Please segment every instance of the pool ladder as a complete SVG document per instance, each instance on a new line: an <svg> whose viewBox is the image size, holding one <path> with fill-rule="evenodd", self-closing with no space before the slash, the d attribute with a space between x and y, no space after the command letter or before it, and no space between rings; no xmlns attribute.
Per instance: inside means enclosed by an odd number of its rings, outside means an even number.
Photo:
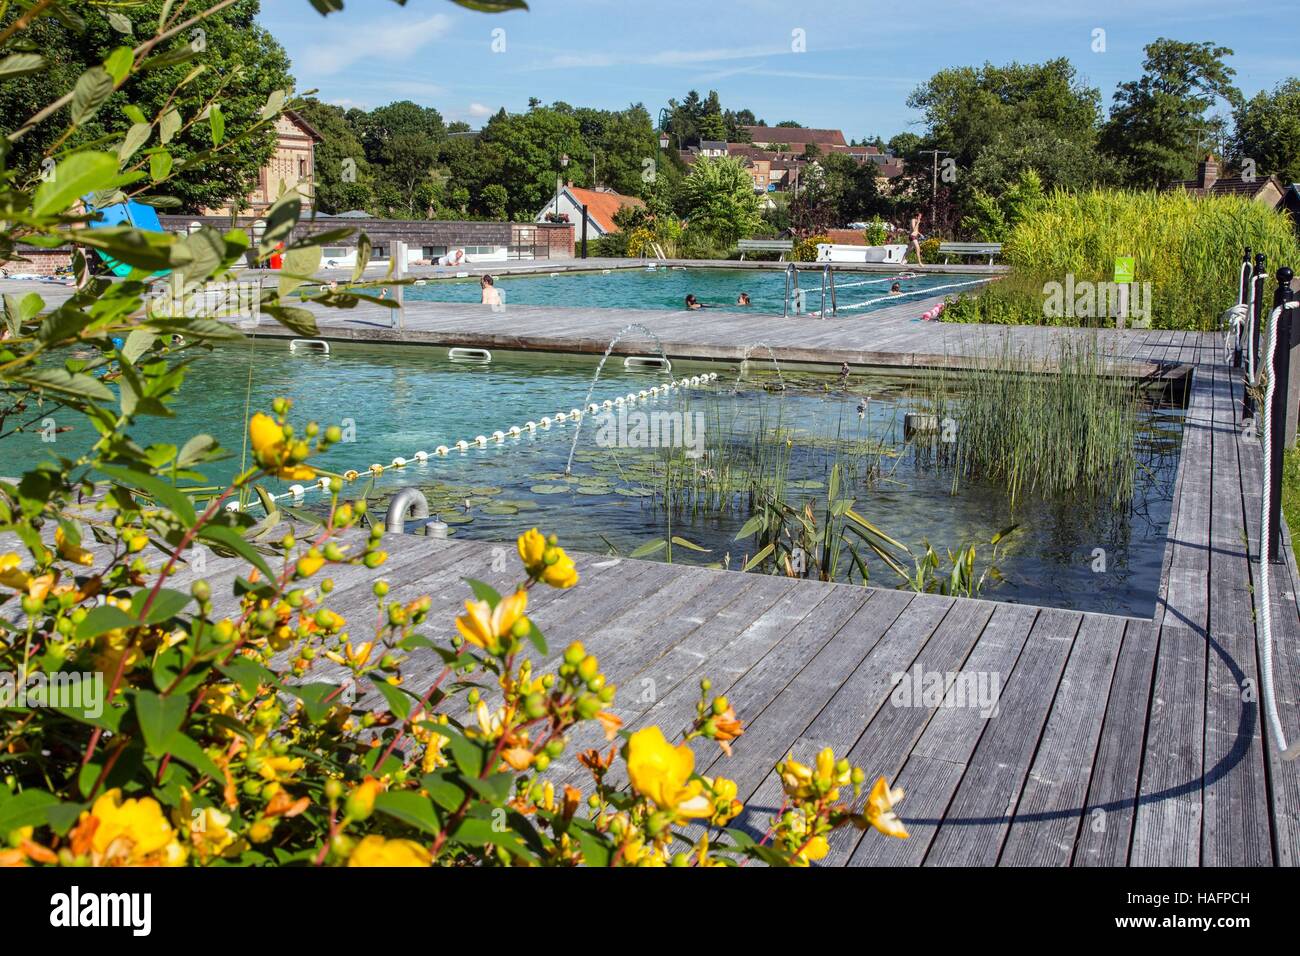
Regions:
<svg viewBox="0 0 1300 956"><path fill-rule="evenodd" d="M785 272L785 297L783 311L783 316L788 317L793 307L794 315L807 314L806 301L807 291L799 287L799 268L793 263L787 265ZM825 318L828 296L832 315L837 314L837 300L834 269L827 264L813 271L819 272L821 277L820 298L820 308L816 314L821 318Z"/></svg>

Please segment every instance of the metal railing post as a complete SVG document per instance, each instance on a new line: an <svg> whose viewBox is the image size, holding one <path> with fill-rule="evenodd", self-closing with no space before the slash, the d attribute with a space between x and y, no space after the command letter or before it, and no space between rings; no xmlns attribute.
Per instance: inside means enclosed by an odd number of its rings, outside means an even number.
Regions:
<svg viewBox="0 0 1300 956"><path fill-rule="evenodd" d="M1248 280L1248 292L1247 303L1253 307L1248 310L1247 318L1248 328L1247 333L1250 337L1252 353L1255 357L1257 379L1262 356L1260 350L1261 319L1263 312L1263 300L1266 258L1264 254L1260 253L1255 256L1254 271ZM1255 416L1255 405L1253 396L1243 388L1243 418L1250 418Z"/></svg>
<svg viewBox="0 0 1300 956"><path fill-rule="evenodd" d="M1273 297L1273 309L1282 308L1278 315L1272 366L1268 373L1274 377L1270 410L1270 448L1271 490L1268 535L1268 556L1270 561L1277 561L1281 544L1281 507L1284 458L1286 447L1290 363L1292 340L1292 313L1284 307L1292 294L1290 288L1293 272L1289 267L1280 267L1277 273L1278 284Z"/></svg>

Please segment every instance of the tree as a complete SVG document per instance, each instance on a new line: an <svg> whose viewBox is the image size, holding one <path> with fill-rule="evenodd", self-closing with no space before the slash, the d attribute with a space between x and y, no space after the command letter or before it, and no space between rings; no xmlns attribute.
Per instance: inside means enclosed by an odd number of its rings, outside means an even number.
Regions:
<svg viewBox="0 0 1300 956"><path fill-rule="evenodd" d="M362 140L368 156L377 160L388 141L400 136L421 137L434 147L445 138L446 130L443 119L438 110L430 107L423 107L411 101L399 101L371 110L366 117Z"/></svg>
<svg viewBox="0 0 1300 956"><path fill-rule="evenodd" d="M554 194L557 175L585 184L590 168L591 150L583 140L579 123L571 111L549 107L537 107L525 113L494 116L481 133L480 141L496 148L500 162L497 181L507 188L509 195L509 216L530 221ZM567 169L561 163L562 154L571 157Z"/></svg>
<svg viewBox="0 0 1300 956"><path fill-rule="evenodd" d="M1049 131L1054 138L1077 143L1086 150L1095 147L1100 116L1100 91L1084 84L1067 58L1059 58L1040 64L1013 63L1003 66L962 67L942 70L908 96L908 106L924 111L930 145L948 151L960 169L969 170L993 138L1014 135L1015 128L1026 124L1038 131Z"/></svg>
<svg viewBox="0 0 1300 956"><path fill-rule="evenodd" d="M484 188L482 195L483 206L488 216L494 220L505 221L508 217L508 210L509 196L505 187L499 184L491 184Z"/></svg>
<svg viewBox="0 0 1300 956"><path fill-rule="evenodd" d="M1018 223L1028 215L1042 206L1046 198L1042 180L1032 168L1020 175L1016 182L998 196L976 189L973 199L974 212L963 219L963 229L979 241L990 242L1003 242Z"/></svg>
<svg viewBox="0 0 1300 956"><path fill-rule="evenodd" d="M438 194L431 192L432 174L437 154L436 145L417 133L402 133L385 140L377 155L378 177L382 187L380 195L387 207L384 211L389 215L395 215L405 218L423 218L436 202Z"/></svg>
<svg viewBox="0 0 1300 956"><path fill-rule="evenodd" d="M691 230L707 235L715 245L729 247L752 233L761 224L760 201L753 188L753 180L738 159L730 157L703 158L698 160L682 184L682 201L687 210Z"/></svg>
<svg viewBox="0 0 1300 956"><path fill-rule="evenodd" d="M1241 104L1241 94L1231 82L1236 72L1222 61L1232 50L1206 42L1184 42L1161 38L1146 46L1141 78L1121 84L1115 94L1110 118L1101 134L1102 147L1125 167L1128 183L1141 187L1158 186L1190 176L1205 144L1224 132L1224 120L1208 113L1220 98L1235 107Z"/></svg>
<svg viewBox="0 0 1300 956"><path fill-rule="evenodd" d="M223 154L199 168L189 162L213 146L210 124L198 116L214 101L224 122L223 137L229 141L255 125L273 90L289 91L293 84L286 53L270 34L256 23L259 0L240 0L214 13L199 26L158 49L175 61L137 74L130 85L109 95L88 122L80 123L61 149L122 137L136 121L127 111L137 109L144 120L154 120L162 110L175 108L185 125L167 144L177 172L169 181L169 192L185 211L195 212L245 198L257 182L259 171L275 151L276 131L264 128L240 144L240 150ZM24 30L24 42L41 53L45 67L28 75L6 76L0 87L0 123L11 133L49 102L70 91L85 70L100 66L113 49L133 46L132 36L152 36L166 4L159 0L144 0L138 3L86 8L82 21L52 16L37 19ZM42 122L13 144L7 163L32 175L61 133L60 123ZM27 5L4 5L0 25L11 26ZM181 86L182 81L199 66L203 70ZM212 1L191 5L207 9ZM110 10L118 27L110 25Z"/></svg>
<svg viewBox="0 0 1300 956"><path fill-rule="evenodd" d="M1239 165L1251 159L1258 176L1276 175L1285 183L1300 182L1300 79L1292 77L1280 83L1270 92L1262 91L1247 101L1243 101L1234 111L1235 132L1232 143L1234 157Z"/></svg>

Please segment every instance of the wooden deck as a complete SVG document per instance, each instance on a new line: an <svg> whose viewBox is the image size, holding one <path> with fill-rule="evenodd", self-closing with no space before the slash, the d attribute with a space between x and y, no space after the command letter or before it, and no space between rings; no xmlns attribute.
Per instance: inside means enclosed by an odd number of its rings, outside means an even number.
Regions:
<svg viewBox="0 0 1300 956"><path fill-rule="evenodd" d="M1150 370L1190 369L1189 403L1156 614L1146 620L580 555L581 586L565 593L539 589L529 609L552 643L551 662L567 641L582 639L620 690L616 710L630 729L653 721L671 734L688 724L703 675L731 699L748 729L729 760L700 742L697 770L736 779L747 810L738 823L759 834L781 799L772 765L788 753L807 760L824 745L908 790L899 810L913 836L900 842L849 831L837 833L827 864L1124 866L1294 865L1300 855L1300 762L1283 761L1261 726L1256 638L1261 450L1239 427L1239 377L1223 363L1219 336L1179 332L1100 332L1119 354ZM991 337L1009 333L1016 343L1048 355L1054 337L1077 331L1018 327L1010 330L913 322L922 305L913 303L850 319L783 319L752 314L645 312L514 307L500 314L478 307L424 304L407 309L405 333L388 331L377 310L330 314L321 329L330 338L596 353L629 321L649 325L674 357L737 359L750 342L766 342L786 361L901 367L970 361ZM506 586L514 575L491 570L501 544L390 537L386 576L394 599L433 595L432 633L446 635L472 576ZM1284 561L1272 567L1278 704L1289 736L1299 738L1300 619L1296 599L1300 578L1287 540ZM927 672L996 675L1001 690L997 716L984 717L975 707L898 706L890 697L897 674ZM345 614L371 607L368 573L351 568L339 576L332 605ZM550 772L557 781L583 782L573 755L599 740L578 737ZM408 669L408 686L421 688L441 664L431 654ZM645 337L626 341L626 351L643 351ZM234 571L209 567L215 585Z"/></svg>
<svg viewBox="0 0 1300 956"><path fill-rule="evenodd" d="M689 724L702 676L729 697L748 728L728 760L709 742L697 742L698 772L735 778L747 808L737 824L760 834L781 800L773 765L788 753L807 761L824 746L908 790L900 812L912 835L902 842L841 830L825 865L1107 866L1293 865L1300 854L1300 763L1283 761L1260 727L1254 621L1259 565L1245 543L1258 537L1260 445L1238 428L1237 383L1211 338L1154 334L1195 365L1159 599L1153 621L586 555L576 555L583 582L571 592L537 591L529 609L552 644L551 665L568 640L581 639L619 690L616 711L630 728L656 722L671 734ZM514 575L491 570L503 544L390 536L386 576L397 599L431 593L436 633L445 633L467 592L460 579L472 576L507 587ZM1274 627L1278 648L1279 703L1290 735L1300 734L1295 675L1300 672L1297 571L1288 547L1286 562L1274 566ZM896 705L891 694L899 673L988 674L1001 686L996 717L975 707ZM368 575L354 569L340 575L333 606L354 614L370 604ZM557 782L586 783L574 755L602 738L578 735L549 773ZM441 667L432 656L408 670L408 686L420 689ZM1164 361L1157 342L1149 354Z"/></svg>

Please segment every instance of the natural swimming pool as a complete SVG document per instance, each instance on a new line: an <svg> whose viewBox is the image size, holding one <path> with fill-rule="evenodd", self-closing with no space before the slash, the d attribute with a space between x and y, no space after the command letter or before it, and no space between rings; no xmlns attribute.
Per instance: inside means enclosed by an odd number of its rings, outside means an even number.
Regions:
<svg viewBox="0 0 1300 956"><path fill-rule="evenodd" d="M853 497L855 510L919 556L928 541L939 555L976 543L981 573L991 562L990 537L1014 523L981 597L1144 616L1154 608L1181 435L1181 409L1155 400L1139 403L1134 441L1138 461L1131 496L1120 507L1063 496L1024 496L1013 509L1002 486L981 480L957 483L904 424L907 413L928 407L917 383L868 375L834 376L786 370L783 381L757 360L740 376L735 365L676 366L671 374L624 369L617 357L608 364L591 398L598 405L713 370L719 375L711 384L674 390L610 407L610 416L587 415L575 448L572 419L458 452L454 445L582 407L595 364L535 356L500 357L490 365L450 364L443 349L336 345L332 355L292 354L280 343L217 349L194 362L171 419L144 419L136 435L141 441L179 444L199 430L214 435L231 456L206 468L209 479L227 481L240 467L246 417L280 395L294 398L293 420L343 425L347 439L314 463L336 473L385 465L370 494L378 519L391 492L406 485L422 489L434 514L456 535L506 542L533 525L555 532L573 549L624 555L675 538L672 561L740 568L757 552L755 539L736 540L761 495L775 490L794 512L811 503L818 517L824 509L833 468L839 467L842 497ZM85 428L56 434L47 443L39 430L5 439L3 473L13 474L52 454L75 458L94 440ZM872 584L892 588L901 582L898 573L864 548L862 556ZM450 454L394 469L390 462L451 445ZM309 489L299 507L320 508L324 496ZM666 426L678 447L653 447ZM347 487L354 496L370 484L365 476ZM288 483L267 481L268 491L284 493Z"/></svg>
<svg viewBox="0 0 1300 956"><path fill-rule="evenodd" d="M685 268L660 268L608 270L602 272L504 275L495 280L506 304L673 310L682 309L686 294L693 294L705 305L734 311L741 292L750 294L753 311L781 314L785 300L786 280L783 270L767 269ZM840 314L862 313L896 304L921 301L933 290L933 294L973 289L985 279L959 274L905 276L903 266L898 273L838 273L836 277L837 298ZM407 301L480 302L479 276L462 279L437 279L405 288ZM800 283L808 312L821 309L821 270L800 269ZM890 288L897 281L904 296L890 296Z"/></svg>

